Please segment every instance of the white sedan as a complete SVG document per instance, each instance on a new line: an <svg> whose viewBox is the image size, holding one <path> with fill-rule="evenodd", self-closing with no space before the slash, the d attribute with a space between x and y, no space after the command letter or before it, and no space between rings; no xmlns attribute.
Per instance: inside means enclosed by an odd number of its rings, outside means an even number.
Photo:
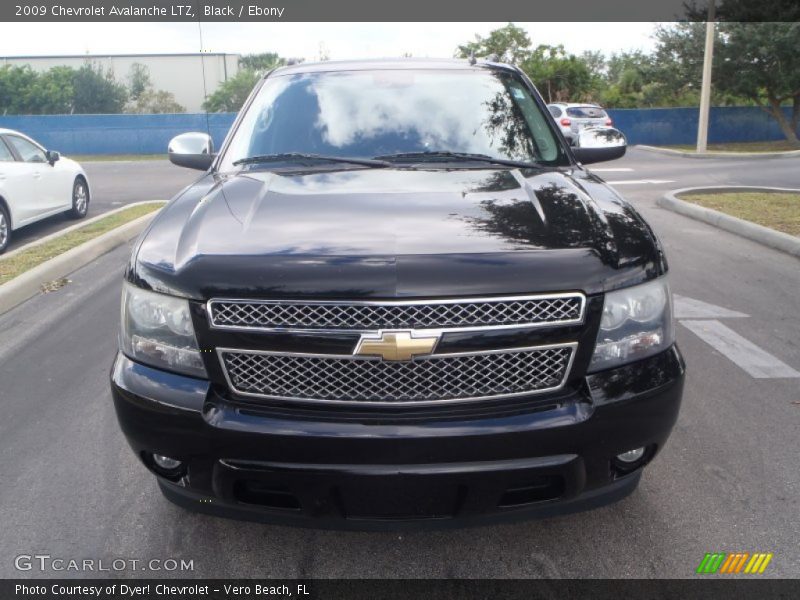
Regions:
<svg viewBox="0 0 800 600"><path fill-rule="evenodd" d="M70 217L78 219L85 217L88 211L90 196L90 188L86 174L77 162L60 156L58 152L46 150L39 144L24 134L9 129L0 129L0 254L8 247L12 231L59 213L66 212Z"/></svg>

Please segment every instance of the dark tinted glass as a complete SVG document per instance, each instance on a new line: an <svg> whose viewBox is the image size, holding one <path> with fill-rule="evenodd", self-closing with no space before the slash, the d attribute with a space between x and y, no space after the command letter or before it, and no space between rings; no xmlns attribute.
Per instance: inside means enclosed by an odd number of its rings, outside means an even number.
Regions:
<svg viewBox="0 0 800 600"><path fill-rule="evenodd" d="M559 164L566 160L547 123L547 119L522 82L514 74L485 70L411 70L401 69L300 74L272 77L267 80L243 120L222 163L222 169L230 169L235 160L254 155L300 152L348 157L370 157L410 152L443 151L477 153L499 158Z"/></svg>
<svg viewBox="0 0 800 600"><path fill-rule="evenodd" d="M568 116L579 118L605 118L607 115L603 109L595 107L571 107L566 110Z"/></svg>

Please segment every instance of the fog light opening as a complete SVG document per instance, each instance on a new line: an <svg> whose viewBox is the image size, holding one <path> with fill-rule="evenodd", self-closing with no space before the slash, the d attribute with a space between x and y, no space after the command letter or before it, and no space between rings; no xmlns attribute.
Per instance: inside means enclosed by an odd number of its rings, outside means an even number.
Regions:
<svg viewBox="0 0 800 600"><path fill-rule="evenodd" d="M154 463L159 467L165 470L170 471L174 470L181 466L181 461L173 458L157 454L154 454L153 457Z"/></svg>
<svg viewBox="0 0 800 600"><path fill-rule="evenodd" d="M163 455L153 453L148 455L146 461L157 474L163 477L174 480L178 479L185 474L185 466L183 462L177 459Z"/></svg>
<svg viewBox="0 0 800 600"><path fill-rule="evenodd" d="M625 475L643 466L654 455L654 446L646 446L628 450L617 455L612 460L612 466L617 475Z"/></svg>
<svg viewBox="0 0 800 600"><path fill-rule="evenodd" d="M622 453L616 456L616 459L624 464L630 465L637 462L645 455L645 450L644 446L639 448L633 449Z"/></svg>

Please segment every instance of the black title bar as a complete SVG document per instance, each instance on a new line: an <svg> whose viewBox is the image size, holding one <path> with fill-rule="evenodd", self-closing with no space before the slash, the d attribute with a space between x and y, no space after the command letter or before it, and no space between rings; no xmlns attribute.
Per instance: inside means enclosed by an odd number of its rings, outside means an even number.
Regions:
<svg viewBox="0 0 800 600"><path fill-rule="evenodd" d="M749 577L727 578L709 576L700 579L688 580L446 580L293 580L263 579L242 580L164 579L159 580L81 579L0 580L0 597L4 600L32 599L43 600L86 600L99 598L103 600L241 600L255 598L306 600L323 600L343 598L357 600L446 599L461 600L494 598L506 600L520 600L588 598L595 600L618 600L622 598L661 600L776 598L797 598L800 588L799 580L773 580Z"/></svg>
<svg viewBox="0 0 800 600"><path fill-rule="evenodd" d="M396 22L400 21L461 22L487 21L494 22L597 22L600 28L605 23L631 21L637 22L691 20L702 20L708 0L615 0L609 1L587 0L571 0L565 3L548 0L493 0L489 2L441 0L405 0L401 2L383 2L376 0L62 0L3 0L0 4L0 21L55 22L131 21L227 21L274 22L285 21L308 22ZM717 0L717 19L749 21L791 21L797 19L799 3L794 0ZM734 14L727 16L726 2L736 9ZM608 27L608 36L617 35L612 27Z"/></svg>

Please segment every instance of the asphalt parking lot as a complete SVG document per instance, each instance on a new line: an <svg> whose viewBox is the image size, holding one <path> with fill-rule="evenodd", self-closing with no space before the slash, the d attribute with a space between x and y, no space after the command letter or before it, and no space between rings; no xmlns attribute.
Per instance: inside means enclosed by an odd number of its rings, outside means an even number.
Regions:
<svg viewBox="0 0 800 600"><path fill-rule="evenodd" d="M140 559L165 558L193 560L194 572L115 573L142 576L260 577L691 577L706 551L775 553L765 577L800 576L800 467L800 294L800 264L797 259L657 207L654 202L666 190L691 186L725 184L800 187L800 159L698 160L652 154L633 148L624 159L597 166L596 170L639 208L663 240L670 260L672 291L679 296L677 339L688 365L683 408L669 444L645 473L638 491L619 503L587 513L501 526L403 534L320 531L238 522L184 512L162 498L151 475L137 462L119 431L108 391L108 370L115 354L120 276L130 248L121 247L70 276L71 283L57 292L39 296L0 317L0 402L4 417L0 422L0 522L0 577L81 576L77 574L14 570L15 555L42 553L64 558ZM158 162L94 164L95 210L106 204L169 196L191 180L193 173Z"/></svg>

